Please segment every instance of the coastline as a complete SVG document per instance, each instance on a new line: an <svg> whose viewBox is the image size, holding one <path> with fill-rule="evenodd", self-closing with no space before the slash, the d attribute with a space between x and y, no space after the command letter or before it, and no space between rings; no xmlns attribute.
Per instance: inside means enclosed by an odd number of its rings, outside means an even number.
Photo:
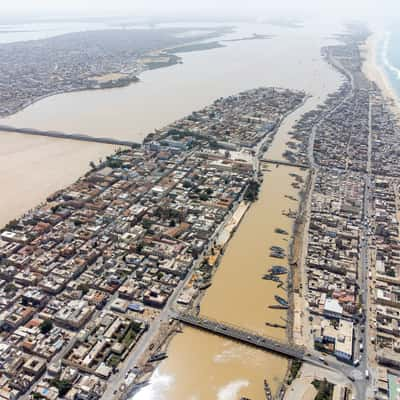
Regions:
<svg viewBox="0 0 400 400"><path fill-rule="evenodd" d="M400 101L385 72L383 66L379 64L377 57L378 46L379 42L383 40L384 32L373 32L367 39L365 44L361 47L361 51L364 58L363 66L362 70L370 81L374 82L380 89L384 97L390 105L393 112L395 112L397 116L400 116Z"/></svg>

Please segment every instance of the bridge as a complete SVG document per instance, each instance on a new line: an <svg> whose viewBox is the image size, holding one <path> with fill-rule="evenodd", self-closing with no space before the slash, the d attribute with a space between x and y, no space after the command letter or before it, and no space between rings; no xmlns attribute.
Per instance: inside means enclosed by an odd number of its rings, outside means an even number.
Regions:
<svg viewBox="0 0 400 400"><path fill-rule="evenodd" d="M83 134L66 133L55 131L47 131L30 128L19 128L6 125L0 125L0 131L16 133L27 135L39 136L43 136L52 138L72 140L91 142L114 145L120 146L135 147L139 147L141 144L136 142L105 137L96 137Z"/></svg>
<svg viewBox="0 0 400 400"><path fill-rule="evenodd" d="M232 339L239 341L246 344L251 345L264 350L270 351L292 358L303 360L305 357L305 349L302 347L282 342L270 337L261 336L261 335L255 332L248 331L230 324L224 323L207 318L185 313L174 313L170 316L174 319L194 327L198 328Z"/></svg>
<svg viewBox="0 0 400 400"><path fill-rule="evenodd" d="M291 162L283 160L275 160L263 158L262 157L261 162L273 164L277 165L281 165L294 167L301 168L310 168L310 166L306 164L296 163Z"/></svg>

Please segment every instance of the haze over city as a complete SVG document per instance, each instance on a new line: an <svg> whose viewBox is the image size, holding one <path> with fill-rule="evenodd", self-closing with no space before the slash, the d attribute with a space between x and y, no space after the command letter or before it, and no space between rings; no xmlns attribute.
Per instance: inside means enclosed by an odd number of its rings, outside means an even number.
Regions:
<svg viewBox="0 0 400 400"><path fill-rule="evenodd" d="M164 1L160 0L118 0L114 1L104 0L44 0L38 1L26 0L6 1L1 6L2 16L29 16L42 17L55 16L59 17L78 16L94 17L103 16L131 16L139 15L148 17L161 15L173 17L237 17L260 16L260 14L269 14L294 18L299 18L317 16L329 18L335 17L354 18L391 18L400 12L400 3L395 0L383 0L378 2L374 0L337 0L333 1L307 0L300 1L296 0L267 1L263 0L250 0L245 2L238 0L223 0L215 1L211 0L197 1L191 0L187 1L177 0Z"/></svg>

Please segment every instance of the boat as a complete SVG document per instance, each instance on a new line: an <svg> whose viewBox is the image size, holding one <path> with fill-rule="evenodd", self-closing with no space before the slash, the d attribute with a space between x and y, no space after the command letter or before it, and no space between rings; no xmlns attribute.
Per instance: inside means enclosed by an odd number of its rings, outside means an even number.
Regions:
<svg viewBox="0 0 400 400"><path fill-rule="evenodd" d="M275 282L279 282L280 280L281 279L277 276L273 274L264 274L262 278L265 280L270 280Z"/></svg>
<svg viewBox="0 0 400 400"><path fill-rule="evenodd" d="M208 288L212 285L212 282L210 280L200 283L199 288L200 290L204 290Z"/></svg>
<svg viewBox="0 0 400 400"><path fill-rule="evenodd" d="M285 274L288 272L287 268L283 266L273 266L269 271L272 275L276 275Z"/></svg>
<svg viewBox="0 0 400 400"><path fill-rule="evenodd" d="M276 246L271 246L270 249L272 251L280 252L284 252L284 249L282 247Z"/></svg>
<svg viewBox="0 0 400 400"><path fill-rule="evenodd" d="M149 359L149 362L154 362L162 360L168 357L167 353L163 352L152 355Z"/></svg>
<svg viewBox="0 0 400 400"><path fill-rule="evenodd" d="M277 328L286 329L286 325L275 323L266 322L265 325L271 327Z"/></svg>
<svg viewBox="0 0 400 400"><path fill-rule="evenodd" d="M286 235L288 235L288 232L283 229L279 228L276 228L275 231L275 233Z"/></svg>
<svg viewBox="0 0 400 400"><path fill-rule="evenodd" d="M269 385L266 379L264 379L264 390L266 398L266 400L271 400L273 399L272 396L271 390Z"/></svg>
<svg viewBox="0 0 400 400"><path fill-rule="evenodd" d="M288 309L288 306L280 305L269 305L268 307L271 309L275 309L286 310Z"/></svg>
<svg viewBox="0 0 400 400"><path fill-rule="evenodd" d="M284 306L288 306L288 301L281 297L282 296L274 295L275 299L280 305Z"/></svg>
<svg viewBox="0 0 400 400"><path fill-rule="evenodd" d="M274 251L270 253L270 257L278 258L281 259L285 258L285 254L281 252L278 252Z"/></svg>

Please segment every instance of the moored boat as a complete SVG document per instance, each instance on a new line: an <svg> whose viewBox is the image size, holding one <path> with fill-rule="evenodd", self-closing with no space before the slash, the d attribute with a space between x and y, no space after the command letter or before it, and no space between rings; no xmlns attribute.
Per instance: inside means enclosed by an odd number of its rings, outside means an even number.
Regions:
<svg viewBox="0 0 400 400"><path fill-rule="evenodd" d="M149 359L149 362L154 362L162 360L168 357L167 353L163 352L152 355Z"/></svg>
<svg viewBox="0 0 400 400"><path fill-rule="evenodd" d="M280 278L277 276L273 274L264 274L262 279L269 280L276 282L280 282Z"/></svg>
<svg viewBox="0 0 400 400"><path fill-rule="evenodd" d="M282 259L286 256L285 255L283 252L272 251L270 254L270 258L271 257Z"/></svg>
<svg viewBox="0 0 400 400"><path fill-rule="evenodd" d="M264 379L264 390L266 398L266 400L272 400L272 393L269 385L266 379Z"/></svg>
<svg viewBox="0 0 400 400"><path fill-rule="evenodd" d="M288 271L286 267L282 266L274 266L269 270L269 274L270 273L274 275L286 274Z"/></svg>
<svg viewBox="0 0 400 400"><path fill-rule="evenodd" d="M276 301L281 305L284 306L288 306L288 304L287 300L286 300L280 296L276 295L274 296Z"/></svg>

